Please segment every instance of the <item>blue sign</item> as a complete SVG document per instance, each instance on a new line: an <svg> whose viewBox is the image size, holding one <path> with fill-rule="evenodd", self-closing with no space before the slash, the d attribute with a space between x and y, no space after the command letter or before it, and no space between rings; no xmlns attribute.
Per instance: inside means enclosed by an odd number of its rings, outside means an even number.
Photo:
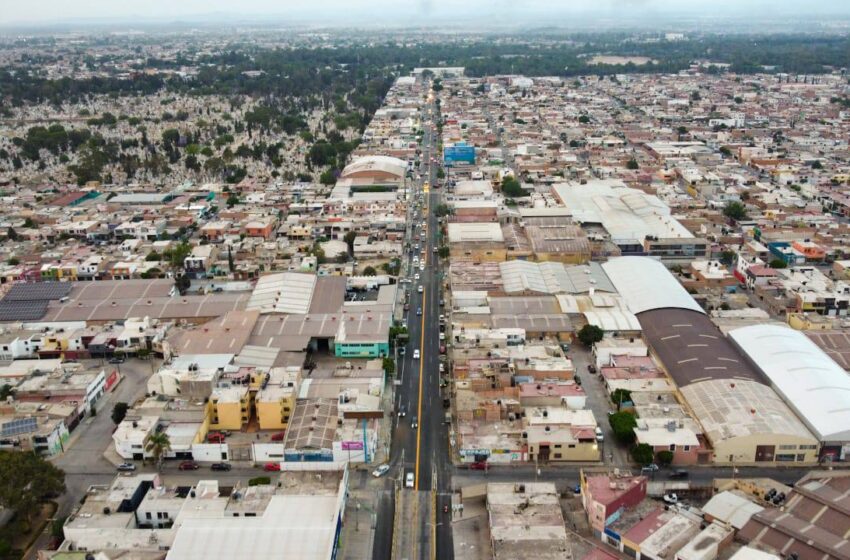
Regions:
<svg viewBox="0 0 850 560"><path fill-rule="evenodd" d="M454 146L445 147L443 151L444 153L444 164L448 166L458 163L475 164L475 147L463 144L459 144Z"/></svg>

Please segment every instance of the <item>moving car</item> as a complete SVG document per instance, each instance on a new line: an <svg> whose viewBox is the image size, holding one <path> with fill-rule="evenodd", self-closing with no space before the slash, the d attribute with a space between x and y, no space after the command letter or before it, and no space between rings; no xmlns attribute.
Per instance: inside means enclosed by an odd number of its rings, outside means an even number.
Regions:
<svg viewBox="0 0 850 560"><path fill-rule="evenodd" d="M183 471L190 470L197 470L201 467L199 464L193 461L184 461L179 464L179 470Z"/></svg>
<svg viewBox="0 0 850 560"><path fill-rule="evenodd" d="M419 359L420 357L420 353L419 349L415 349L413 355L413 359Z"/></svg>
<svg viewBox="0 0 850 560"><path fill-rule="evenodd" d="M409 472L406 474L405 481L405 486L408 488L414 488L415 484L415 476L413 472Z"/></svg>
<svg viewBox="0 0 850 560"><path fill-rule="evenodd" d="M228 463L221 462L219 463L213 463L211 466L211 470L216 471L230 471L232 467L232 465Z"/></svg>
<svg viewBox="0 0 850 560"><path fill-rule="evenodd" d="M421 285L419 285L417 289L418 293L423 293L424 289L425 288Z"/></svg>
<svg viewBox="0 0 850 560"><path fill-rule="evenodd" d="M672 479L685 479L689 477L688 471L683 469L676 469L670 473L669 478Z"/></svg>
<svg viewBox="0 0 850 560"><path fill-rule="evenodd" d="M422 315L422 311L421 307L418 307L416 313L417 316L421 316Z"/></svg>
<svg viewBox="0 0 850 560"><path fill-rule="evenodd" d="M281 468L279 463L266 463L263 468L264 471L269 472L278 472L282 469Z"/></svg>
<svg viewBox="0 0 850 560"><path fill-rule="evenodd" d="M411 428L416 429L418 426L418 421L416 416L413 416L411 422Z"/></svg>
<svg viewBox="0 0 850 560"><path fill-rule="evenodd" d="M383 464L379 466L373 471L372 470L372 475L377 478L381 477L385 474L390 470L390 466L387 464Z"/></svg>
<svg viewBox="0 0 850 560"><path fill-rule="evenodd" d="M398 415L399 417L403 417L406 416L406 409L405 405L400 405L398 411Z"/></svg>
<svg viewBox="0 0 850 560"><path fill-rule="evenodd" d="M125 462L118 465L117 468L118 471L127 472L134 471L136 470L136 466L134 464Z"/></svg>

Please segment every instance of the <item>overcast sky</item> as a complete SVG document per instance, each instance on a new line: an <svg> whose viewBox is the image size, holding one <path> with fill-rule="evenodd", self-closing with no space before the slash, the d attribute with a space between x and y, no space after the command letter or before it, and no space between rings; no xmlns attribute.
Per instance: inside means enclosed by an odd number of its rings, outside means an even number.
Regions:
<svg viewBox="0 0 850 560"><path fill-rule="evenodd" d="M719 17L835 14L850 15L850 1L844 0L312 0L0 0L0 25L23 23L60 23L71 20L124 20L128 22L201 18L225 14L250 18L265 16L283 20L288 18L339 23L346 19L394 22L414 19L426 23L430 20L443 20L454 15L477 16L484 20L509 18L534 19L557 25L551 18L558 16L639 16L663 18L668 15L685 15L702 14Z"/></svg>

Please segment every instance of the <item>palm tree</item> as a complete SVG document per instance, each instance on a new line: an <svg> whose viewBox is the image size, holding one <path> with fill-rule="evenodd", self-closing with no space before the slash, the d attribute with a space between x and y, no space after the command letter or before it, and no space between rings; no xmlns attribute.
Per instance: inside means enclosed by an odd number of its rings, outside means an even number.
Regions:
<svg viewBox="0 0 850 560"><path fill-rule="evenodd" d="M163 432L153 434L149 437L145 445L145 450L150 453L153 457L159 471L161 468L163 456L171 449L169 436Z"/></svg>

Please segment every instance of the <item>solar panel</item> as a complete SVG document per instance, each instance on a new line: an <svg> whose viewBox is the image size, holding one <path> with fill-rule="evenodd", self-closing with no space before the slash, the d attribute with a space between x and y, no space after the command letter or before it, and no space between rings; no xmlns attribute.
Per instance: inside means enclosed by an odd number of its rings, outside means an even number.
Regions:
<svg viewBox="0 0 850 560"><path fill-rule="evenodd" d="M5 423L0 426L0 436L5 437L14 436L35 431L37 428L37 419L33 417L17 419Z"/></svg>
<svg viewBox="0 0 850 560"><path fill-rule="evenodd" d="M35 283L21 283L13 285L7 294L2 301L14 301L57 300L68 295L73 286L70 282L37 282Z"/></svg>
<svg viewBox="0 0 850 560"><path fill-rule="evenodd" d="M7 301L7 298L0 301L0 321L20 321L39 320L46 314L48 305L48 300L34 301Z"/></svg>

